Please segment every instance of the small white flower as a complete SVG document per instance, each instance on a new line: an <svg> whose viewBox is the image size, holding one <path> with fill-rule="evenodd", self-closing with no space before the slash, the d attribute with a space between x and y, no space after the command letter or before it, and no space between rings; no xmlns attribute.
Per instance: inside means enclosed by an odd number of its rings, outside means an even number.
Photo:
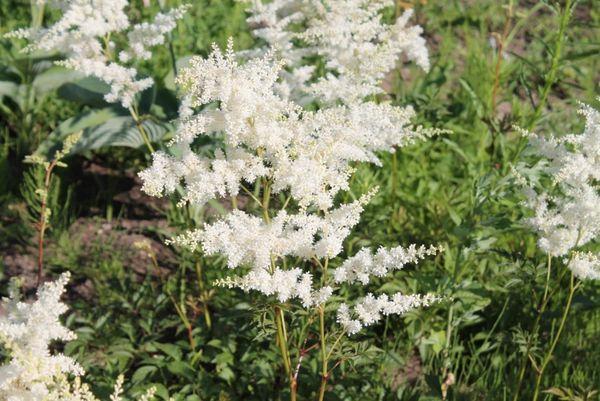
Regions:
<svg viewBox="0 0 600 401"><path fill-rule="evenodd" d="M541 250L553 256L561 256L567 254L570 250L584 245L597 239L600 232L600 199L598 183L600 179L600 113L588 106L583 106L580 112L586 119L585 131L579 135L567 135L560 138L550 137L546 139L530 133L526 133L534 147L547 162L543 168L545 173L552 178L558 189L552 196L543 189L538 191L532 188L526 190L528 206L534 211L534 216L526 221L540 234L538 244Z"/></svg>
<svg viewBox="0 0 600 401"><path fill-rule="evenodd" d="M575 276L582 280L600 280L600 259L597 254L589 253L575 253L569 265L568 266Z"/></svg>

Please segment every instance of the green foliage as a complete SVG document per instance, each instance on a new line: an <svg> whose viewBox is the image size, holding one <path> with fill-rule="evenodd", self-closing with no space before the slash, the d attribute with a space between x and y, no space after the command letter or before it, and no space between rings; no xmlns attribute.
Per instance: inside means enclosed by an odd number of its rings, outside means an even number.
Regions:
<svg viewBox="0 0 600 401"><path fill-rule="evenodd" d="M512 400L522 358L539 360L566 297L567 280L552 273L558 294L543 316L546 322L537 334L530 332L545 279L545 258L536 249L535 238L521 222L527 214L509 168L530 159L512 125L534 125L537 132L569 133L579 130L575 99L597 106L600 12L594 1L577 1L541 118L534 119L540 95L547 83L560 16L553 2L516 3L504 55L490 46L491 33L501 33L507 17L507 5L488 0L475 2L429 1L416 7L416 18L425 28L432 55L432 70L427 74L402 65L390 75L390 97L396 104L415 104L418 123L452 130L452 134L440 136L382 157L383 168L359 165L346 200L358 197L376 185L381 189L366 209L357 231L347 240L345 254L352 255L361 246L419 243L444 245L445 252L431 260L395 273L392 282L372 281L370 291L434 292L445 297L443 302L374 327L339 348L351 357L339 361L326 400L442 400L442 385L452 376L456 382L448 386L446 400ZM44 59L25 58L14 45L2 40L0 78L0 247L11 250L17 241L31 238L33 223L39 220L39 189L44 178L42 166L22 166L25 154L51 156L69 134L82 131L82 137L73 149L68 169L55 177L48 197L51 214L47 265L55 272L70 270L74 275L68 324L79 336L65 349L88 369L90 382L99 395L107 395L120 372L129 379L128 395L140 394L152 383L160 400L281 400L289 397L274 335L274 312L254 297L212 285L226 273L223 260L166 248L117 247L118 243L139 235L158 243L185 227L198 226L230 207L228 200L199 209L174 207L174 202L152 202L139 193L135 173L148 163L143 141L129 111L104 103L105 87L97 81L69 74ZM180 67L191 54L206 54L212 41L222 46L231 35L238 49L253 45L244 20L243 4L232 0L199 0L173 33L172 48L159 47L156 58L141 65L140 71L156 78L156 86L138 99L140 122L156 147L169 138L177 108L174 63ZM542 385L548 400L597 400L600 380L600 286L586 283L575 299L573 313ZM299 400L314 399L319 383L318 348L307 351L299 375ZM29 24L29 7L16 0L0 1L1 32ZM130 13L141 18L182 2L175 0L144 7L141 1L132 2ZM530 367L525 376L522 399L531 397L534 374ZM94 220L93 229L80 233L70 223ZM95 235L107 225L113 237ZM494 94L498 56L501 60L495 99ZM292 343L302 333L289 332ZM158 265L144 251L158 258Z"/></svg>

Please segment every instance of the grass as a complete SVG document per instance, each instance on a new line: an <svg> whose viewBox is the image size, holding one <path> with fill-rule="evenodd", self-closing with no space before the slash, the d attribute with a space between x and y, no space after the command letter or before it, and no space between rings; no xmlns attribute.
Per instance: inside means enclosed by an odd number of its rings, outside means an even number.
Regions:
<svg viewBox="0 0 600 401"><path fill-rule="evenodd" d="M418 122L453 131L382 157L383 168L360 165L345 198L355 198L377 184L380 188L352 237L347 242L345 252L352 255L359 246L419 243L444 245L446 251L433 260L395 274L393 282L374 282L373 289L432 292L445 296L444 302L373 327L359 337L353 357L340 365L326 400L513 400L523 360L527 362L519 399L532 399L536 377L525 353L539 359L556 329L561 309L568 295L568 278L553 277L557 293L545 311L539 332L534 337L531 332L545 278L545 259L536 248L536 239L521 222L527 214L512 181L510 166L532 160L513 124L540 132L563 134L580 131L583 122L575 113L578 100L598 107L600 12L592 0L577 2L568 20L555 3L475 1L431 1L416 4L416 19L425 29L432 59L432 70L426 74L412 67L400 66L390 75L392 101L416 106ZM69 269L75 276L69 296L73 309L66 322L80 337L65 348L87 368L91 385L101 394L108 394L118 373L130 377L129 395L139 394L150 383L156 383L160 400L173 396L178 400L287 400L286 380L274 342L274 322L267 305L238 291L211 286L223 273L224 261L157 246L166 237L192 223L219 213L219 205L185 214L167 203L148 204L136 197L133 173L149 162L142 152L123 150L90 152L69 160L69 167L60 172L60 193L52 194L50 207L59 212L48 233L47 265L53 273ZM27 261L35 238L28 207L35 204L30 182L39 174L20 162L54 127L83 107L48 94L24 110L4 99L1 115L0 171L1 207L0 246L5 254L3 278L25 272L28 263L14 264L14 254ZM565 331L543 378L541 399L594 400L600 387L600 285L587 282L575 296ZM194 3L194 9L174 34L176 57L206 53L214 40L222 46L231 35L240 49L251 46L241 5L231 1L205 0ZM319 386L317 350L310 352L299 376L299 399L313 399ZM0 4L2 32L28 24L28 4L12 0ZM170 53L162 48L155 63L143 66L167 82L170 69ZM16 50L4 39L1 57L3 75L14 67ZM132 246L141 237L156 241L150 253L158 258L159 269L147 252Z"/></svg>

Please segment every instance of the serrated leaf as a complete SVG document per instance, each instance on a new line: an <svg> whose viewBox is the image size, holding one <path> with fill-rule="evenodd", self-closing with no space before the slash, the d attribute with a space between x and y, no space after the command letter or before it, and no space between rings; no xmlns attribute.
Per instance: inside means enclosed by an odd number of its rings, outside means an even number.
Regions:
<svg viewBox="0 0 600 401"><path fill-rule="evenodd" d="M184 362L180 361L174 361L167 364L167 369L172 373L176 375L181 376L191 381L195 378L194 370L191 366Z"/></svg>
<svg viewBox="0 0 600 401"><path fill-rule="evenodd" d="M164 343L166 344L154 342L153 345L167 355L168 355L176 361L181 360L182 356L182 352L180 348L175 345Z"/></svg>
<svg viewBox="0 0 600 401"><path fill-rule="evenodd" d="M144 365L136 370L132 376L131 379L133 383L137 383L142 382L150 375L156 371L157 371L157 367L152 365Z"/></svg>

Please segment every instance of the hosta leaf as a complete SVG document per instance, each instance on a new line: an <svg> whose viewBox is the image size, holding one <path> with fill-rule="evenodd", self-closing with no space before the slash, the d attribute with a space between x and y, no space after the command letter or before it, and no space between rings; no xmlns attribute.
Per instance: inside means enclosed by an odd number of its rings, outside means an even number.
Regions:
<svg viewBox="0 0 600 401"><path fill-rule="evenodd" d="M75 71L62 67L54 66L36 75L32 83L34 90L39 94L45 94L48 92L55 90L64 85L74 81L80 80L82 75Z"/></svg>
<svg viewBox="0 0 600 401"><path fill-rule="evenodd" d="M39 146L35 153L47 157L51 157L55 152L61 148L66 137L72 133L96 127L113 118L120 116L118 110L111 108L87 111L77 116L68 119L61 123Z"/></svg>
<svg viewBox="0 0 600 401"><path fill-rule="evenodd" d="M82 131L81 137L70 153L79 153L104 147L118 146L136 148L144 146L144 142L132 117L128 115L123 115L119 109L113 108L107 108L86 112L65 121L39 146L35 153L51 158L56 150L60 149L66 137L75 132ZM141 124L148 136L151 142L159 142L169 131L170 125L144 119Z"/></svg>
<svg viewBox="0 0 600 401"><path fill-rule="evenodd" d="M104 99L104 96L110 89L108 85L99 79L92 77L86 77L73 82L67 82L58 88L58 93L62 98L82 104L98 107L107 105L107 103Z"/></svg>
<svg viewBox="0 0 600 401"><path fill-rule="evenodd" d="M19 85L13 82L9 81L0 81L0 97L5 96L9 97L14 100L18 93L19 89Z"/></svg>

